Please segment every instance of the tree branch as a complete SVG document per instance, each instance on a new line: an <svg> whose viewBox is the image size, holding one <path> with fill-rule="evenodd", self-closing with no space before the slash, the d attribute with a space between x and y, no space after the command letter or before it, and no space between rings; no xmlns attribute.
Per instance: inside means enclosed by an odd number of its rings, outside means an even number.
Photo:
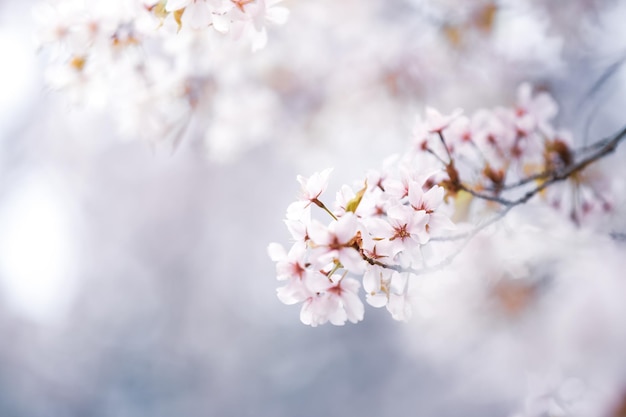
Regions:
<svg viewBox="0 0 626 417"><path fill-rule="evenodd" d="M501 189L509 191L537 180L546 180L533 189L527 192L522 197L513 200L494 195L486 194L472 189L462 184L457 184L458 188L469 193L474 197L489 201L495 202L507 207L513 206L525 203L538 193L555 183L565 180L575 173L581 171L589 165L609 154L615 151L618 145L626 136L626 125L623 129L611 137L601 140L590 146L578 149L573 153L578 155L588 153L588 155L577 162L561 168L532 175L512 184L504 185Z"/></svg>

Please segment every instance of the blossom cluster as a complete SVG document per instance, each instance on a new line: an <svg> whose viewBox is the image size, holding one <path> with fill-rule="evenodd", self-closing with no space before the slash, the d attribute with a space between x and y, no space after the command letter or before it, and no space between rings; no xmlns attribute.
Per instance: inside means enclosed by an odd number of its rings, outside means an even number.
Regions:
<svg viewBox="0 0 626 417"><path fill-rule="evenodd" d="M294 156L314 142L317 151L336 153L333 137L362 143L365 135L344 135L345 130L355 131L353 120L358 117L373 146L393 128L403 125L409 105L452 96L466 90L470 94L462 104L506 91L510 85L528 77L527 68L548 78L562 60L563 35L551 22L564 11L538 2L459 1L421 2L405 0L390 9L384 0L331 2L288 2L291 22L270 34L269 48L252 55L249 49L263 46L270 24L285 22L287 9L274 1L190 0L94 0L41 0L34 14L39 25L39 42L50 59L46 67L47 86L64 91L62 95L91 109L105 108L123 137L148 139L151 143L179 144L182 140L196 140L212 159L231 158L265 140L281 141L281 147ZM576 0L566 11L580 31L590 12L607 13L607 1ZM469 91L466 86L479 82L482 91ZM591 44L604 43L586 35ZM401 139L400 129L392 133Z"/></svg>
<svg viewBox="0 0 626 417"><path fill-rule="evenodd" d="M274 5L282 0L121 0L90 3L80 0L57 0L39 4L34 10L34 15L39 24L39 42L41 46L51 48L53 61L66 70L66 77L87 77L95 72L107 71L109 66L129 53L129 49L146 54L155 53L150 48L158 48L158 42L180 31L200 31L200 36L209 37L216 33L235 40L247 40L255 50L262 48L267 41L267 22L281 24L285 22L288 14L287 9Z"/></svg>
<svg viewBox="0 0 626 417"><path fill-rule="evenodd" d="M604 213L612 209L608 180L599 176L579 172L566 178L557 178L560 173L575 166L577 156L571 133L554 125L553 121L558 112L558 105L546 91L535 92L529 83L519 86L516 103L512 106L478 110L470 117L462 116L460 110L446 117L428 107L425 120L418 119L414 132L416 151L425 155L444 170L438 182L445 187L448 195L469 205L473 201L480 201L495 209L505 206L512 206L524 202L537 191L541 191L545 202L569 216L574 222L579 223L594 213ZM567 180L548 188L549 181Z"/></svg>
<svg viewBox="0 0 626 417"><path fill-rule="evenodd" d="M269 245L269 254L277 264L278 279L286 281L286 285L278 290L278 297L286 304L304 303L300 316L302 321L313 326L329 321L338 326L349 320L354 323L363 319L364 307L357 294L361 284L349 275L361 275L368 305L375 307L386 307L395 320L407 320L411 314L409 280L421 263L421 248L427 244L432 236L454 228L443 206L444 188L432 183L431 175L417 175L402 163L400 169L389 163L385 169L370 171L361 186L357 190L345 185L338 191L332 212L321 200L322 193L326 190L331 170L327 169L308 178L297 177L303 190L299 199L288 207L286 223L295 244L287 251L277 243ZM312 208L320 208L333 219L328 223L322 223L311 215Z"/></svg>
<svg viewBox="0 0 626 417"><path fill-rule="evenodd" d="M267 41L267 22L282 24L287 20L288 9L275 5L283 0L118 0L87 3L83 0L49 0L38 5L34 10L34 15L40 25L39 41L43 44L55 44L56 48L65 49L70 58L79 58L88 59L86 55L102 53L104 48L120 47L145 43L162 35L170 35L177 32L195 30L206 31L202 36L209 36L214 32L227 36L234 40L245 39L252 44L253 49L263 48Z"/></svg>
<svg viewBox="0 0 626 417"><path fill-rule="evenodd" d="M286 304L303 303L300 318L303 323L315 326L329 321L336 325L363 320L364 308L357 293L362 283L352 277L361 277L367 303L374 307L386 307L395 320L407 320L411 314L412 282L416 275L428 271L434 258L431 242L434 235L439 240L456 240L449 232L461 225L474 224L476 234L481 230L477 220L494 211L502 216L511 207L524 203L543 191L543 202L560 209L565 205L563 192L552 189L574 186L580 190L567 213L576 223L595 206L607 211L607 199L585 182L580 172L591 160L581 164L568 133L553 126L552 121L557 112L556 102L545 92L533 93L531 86L527 84L520 87L516 104L512 107L478 111L471 117L464 117L460 109L447 116L427 107L425 119L419 118L414 131L414 143L405 154L388 159L383 169L370 171L356 187L342 186L330 208L321 200L329 182L330 168L306 178L298 175L301 191L299 199L288 207L285 222L295 243L288 251L275 242L269 246L269 255L276 264L278 279L287 283L277 291L279 299ZM331 217L330 222L322 223L311 214L314 208ZM443 266L439 253L436 265Z"/></svg>
<svg viewBox="0 0 626 417"><path fill-rule="evenodd" d="M33 13L38 25L38 44L49 60L45 74L48 87L65 92L72 102L111 110L124 136L145 138L153 143L165 142L176 146L184 135L209 131L210 108L236 94L238 111L258 111L258 101L267 95L263 90L257 91L241 81L232 67L240 65L240 57L251 56L250 50L260 50L267 43L267 25L286 23L289 11L278 4L282 0L117 0L88 2L83 0L47 0L34 7ZM221 118L225 106L221 105L215 113ZM248 88L249 97L240 93L241 88ZM210 125L219 130L219 122Z"/></svg>

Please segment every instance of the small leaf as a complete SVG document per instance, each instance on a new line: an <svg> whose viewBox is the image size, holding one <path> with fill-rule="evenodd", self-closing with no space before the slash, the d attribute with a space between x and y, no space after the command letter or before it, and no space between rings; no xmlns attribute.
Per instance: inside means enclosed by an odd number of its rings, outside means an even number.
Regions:
<svg viewBox="0 0 626 417"><path fill-rule="evenodd" d="M182 21L181 21L183 13L184 13L185 9L185 8L174 11L173 14L174 18L178 26L178 31L180 31L182 27Z"/></svg>
<svg viewBox="0 0 626 417"><path fill-rule="evenodd" d="M162 23L169 13L166 10L166 1L160 1L160 2L153 6L151 10L153 14L161 20Z"/></svg>
<svg viewBox="0 0 626 417"><path fill-rule="evenodd" d="M347 205L346 206L346 212L350 212L355 213L367 189L367 182L366 180L364 187L356 193L355 197L349 201Z"/></svg>

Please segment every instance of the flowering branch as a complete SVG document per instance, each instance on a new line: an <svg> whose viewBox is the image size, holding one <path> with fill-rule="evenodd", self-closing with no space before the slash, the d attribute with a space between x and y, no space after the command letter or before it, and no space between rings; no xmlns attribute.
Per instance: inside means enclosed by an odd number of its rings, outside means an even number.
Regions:
<svg viewBox="0 0 626 417"><path fill-rule="evenodd" d="M556 182L566 180L576 173L581 171L589 165L597 161L607 155L615 151L618 145L626 136L626 125L622 130L610 137L600 141L588 147L580 149L575 153L582 153L591 150L595 151L578 162L570 165L530 176L510 185L503 186L503 189L512 190L537 180L544 180L541 184L526 193L521 197L515 200L504 199L499 197L478 192L470 188L459 182L455 184L458 188L469 193L475 197L498 203L504 206L510 207L526 203L534 196Z"/></svg>
<svg viewBox="0 0 626 417"><path fill-rule="evenodd" d="M626 127L614 135L589 147L574 150L567 132L553 128L550 121L556 115L556 105L546 93L533 95L529 85L520 87L518 102L513 108L479 112L472 118L462 117L460 109L447 117L428 107L425 121L418 120L415 130L416 143L412 150L380 170L371 170L357 191L345 184L339 191L333 209L320 200L326 189L331 170L327 169L308 178L297 176L301 186L301 197L287 208L286 224L295 242L289 252L275 242L268 248L270 256L276 263L278 279L287 283L277 291L279 298L287 304L303 303L300 318L306 324L314 326L328 322L338 324L361 321L365 310L357 294L362 284L351 276L361 277L367 303L374 307L386 307L394 319L407 320L411 314L409 279L449 266L476 235L504 217L513 208L524 204L540 193L551 206L561 209L568 200L565 193L550 194L560 182L570 179L575 187L588 191L586 195L578 191L568 206L570 218L577 223L590 213L597 202L604 211L611 205L581 174L585 168L612 152L626 136ZM458 241L464 240L437 262L430 265L422 249L432 242ZM488 219L477 221L472 229L464 233L449 235L462 222L471 222L473 209L495 212ZM328 225L311 218L312 207L319 207L331 216L332 220ZM527 189L534 181L538 185Z"/></svg>

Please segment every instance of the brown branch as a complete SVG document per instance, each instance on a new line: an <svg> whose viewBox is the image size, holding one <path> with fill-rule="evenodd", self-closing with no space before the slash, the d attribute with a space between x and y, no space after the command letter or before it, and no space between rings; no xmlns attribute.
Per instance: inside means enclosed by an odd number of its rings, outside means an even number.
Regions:
<svg viewBox="0 0 626 417"><path fill-rule="evenodd" d="M512 205L517 205L525 203L538 193L555 183L565 180L575 173L581 171L591 164L597 161L607 155L614 152L619 144L626 136L626 125L621 131L615 134L612 138L608 138L598 142L598 150L580 161L559 170L555 170L547 180L534 189L529 191L522 197L512 202Z"/></svg>
<svg viewBox="0 0 626 417"><path fill-rule="evenodd" d="M520 187L532 182L550 177L553 172L551 171L545 171L535 174L531 175L511 184L506 184L499 186L498 190L505 191L512 190ZM490 191L496 191L496 188L492 187L490 188L485 188Z"/></svg>
<svg viewBox="0 0 626 417"><path fill-rule="evenodd" d="M456 187L469 193L475 197L485 200L495 202L507 207L514 206L525 203L530 200L533 196L555 183L565 180L575 173L581 171L589 165L614 151L618 145L626 136L626 125L622 130L611 137L597 142L597 143L588 147L577 150L575 154L585 153L593 150L594 152L577 162L555 170L542 172L523 179L515 183L503 186L502 189L511 190L522 186L539 179L546 180L533 189L528 191L520 198L513 200L479 192L459 183Z"/></svg>
<svg viewBox="0 0 626 417"><path fill-rule="evenodd" d="M437 130L438 136L446 152L449 161L452 161L452 157L450 153L450 151L446 143L445 139L441 130Z"/></svg>
<svg viewBox="0 0 626 417"><path fill-rule="evenodd" d="M516 200L507 200L479 193L464 186L464 190L477 197L502 204L505 208L489 219L483 222L470 231L465 233L448 236L433 237L429 241L436 242L441 242L465 239L463 243L458 247L456 251L434 266L410 271L416 275L435 271L449 265L460 253L465 246L481 231L500 220L512 209L517 206L525 203L530 200L533 196L555 183L565 180L575 173L581 171L589 165L599 160L605 156L615 151L620 142L626 138L626 126L617 133L610 137L597 142L597 143L585 149L595 149L596 151L578 162L564 168L552 172L547 176L548 180L544 182L532 190L528 191L525 195ZM617 240L623 239L626 234L620 233L612 233L611 237Z"/></svg>
<svg viewBox="0 0 626 417"><path fill-rule="evenodd" d="M547 180L535 188L529 191L517 200L509 200L480 193L461 184L456 184L459 188L478 198L498 203L506 207L468 232L451 236L431 237L430 242L441 242L465 239L455 252L451 254L435 265L418 269L410 268L403 268L397 265L388 265L367 256L360 247L355 247L359 252L362 258L371 265L374 265L400 272L406 272L419 275L436 271L450 265L475 236L483 230L503 218L511 209L528 201L535 195L551 185L566 179L607 155L615 151L620 142L626 138L626 126L612 137L600 141L588 148L597 149L594 153L567 167L529 177L522 180L518 186L523 185L535 179L547 178ZM625 235L616 233L614 238L621 239Z"/></svg>
<svg viewBox="0 0 626 417"><path fill-rule="evenodd" d="M599 141L593 144L578 149L574 151L574 155L581 155L596 151L580 161L581 163L587 161L585 166L609 153L613 152L619 143L624 138L626 126L621 131L611 137ZM498 190L506 191L515 189L537 180L549 179L560 174L559 170L554 170L550 171L545 171L523 178L516 182L499 186ZM479 198L488 199L486 195L480 194L475 196ZM496 191L496 188L485 188L489 191ZM463 190L473 194L468 188ZM567 166L560 171L565 173ZM491 201L499 202L498 199L492 199ZM568 167L576 166L578 164L573 164ZM575 171L582 169L578 167Z"/></svg>
<svg viewBox="0 0 626 417"><path fill-rule="evenodd" d="M504 206L510 206L514 203L512 201L496 196L479 192L472 189L468 187L463 184L457 184L457 189L467 192L473 196L481 199L498 203Z"/></svg>

